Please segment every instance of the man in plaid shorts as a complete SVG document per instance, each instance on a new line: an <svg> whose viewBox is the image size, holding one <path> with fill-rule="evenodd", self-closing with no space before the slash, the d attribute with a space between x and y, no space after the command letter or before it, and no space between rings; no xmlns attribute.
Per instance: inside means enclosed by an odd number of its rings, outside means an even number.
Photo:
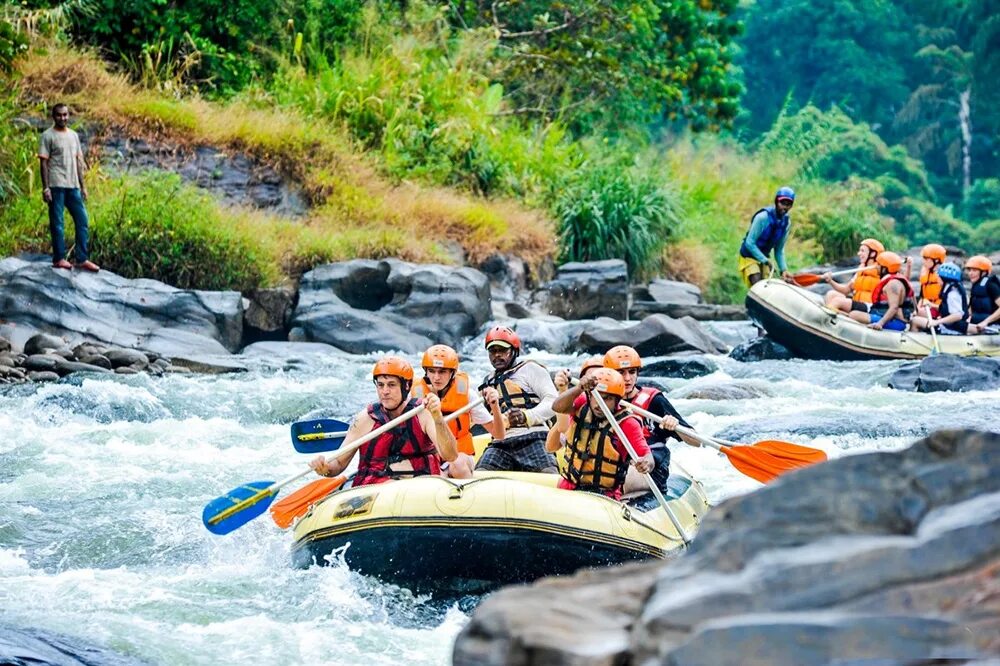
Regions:
<svg viewBox="0 0 1000 666"><path fill-rule="evenodd" d="M487 333L485 342L490 362L494 369L479 387L487 404L498 402L506 430L504 439L492 441L482 455L476 466L476 470L503 471L522 471L558 473L555 456L545 450L545 441L554 413L551 406L557 392L547 369L536 361L526 360L518 362L521 346L519 337L510 327L496 326Z"/></svg>

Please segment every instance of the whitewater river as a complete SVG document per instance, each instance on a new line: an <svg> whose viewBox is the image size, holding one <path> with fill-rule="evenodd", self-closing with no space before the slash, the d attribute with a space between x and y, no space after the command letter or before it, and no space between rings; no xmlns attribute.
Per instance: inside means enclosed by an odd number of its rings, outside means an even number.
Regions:
<svg viewBox="0 0 1000 666"><path fill-rule="evenodd" d="M449 662L452 643L476 600L445 604L361 577L340 567L289 568L290 537L264 515L224 538L209 534L201 524L201 509L211 499L244 482L289 477L307 464L291 447L287 424L319 408L345 419L373 397L369 374L373 356L308 356L298 363L252 360L250 373L223 376L77 377L56 384L0 387L0 624L77 637L145 663L169 665L238 663L243 660L272 664L441 664ZM697 380L662 379L680 409L700 432L747 440L776 437L822 448L833 457L877 449L898 449L932 429L961 426L1000 430L1000 392L926 395L892 391L884 385L898 363L773 361L747 365L718 357L719 371ZM680 445L674 458L703 481L713 502L759 486L734 470L718 453ZM486 372L485 355L473 346L464 367L475 378ZM738 399L681 398L708 389L753 397ZM715 329L735 342L749 330L746 324L724 324ZM579 365L578 357L537 356L551 367Z"/></svg>

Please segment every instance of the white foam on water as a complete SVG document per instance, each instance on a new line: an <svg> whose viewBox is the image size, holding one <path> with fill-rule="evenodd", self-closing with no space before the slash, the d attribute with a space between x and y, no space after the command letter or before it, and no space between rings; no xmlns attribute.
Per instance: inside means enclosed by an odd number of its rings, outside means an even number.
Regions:
<svg viewBox="0 0 1000 666"><path fill-rule="evenodd" d="M290 569L291 533L277 529L266 514L223 537L209 534L200 523L204 504L247 481L282 479L304 469L310 459L293 451L287 424L314 410L345 421L374 397L369 377L374 355L309 358L301 370L273 369L223 376L103 377L0 390L0 517L0 622L65 633L156 664L217 664L249 659L276 664L440 664L448 662L454 638L467 621L465 612L355 574L341 564ZM721 369L698 381L667 379L671 391L699 385L758 389L763 395L742 400L673 399L675 405L699 432L744 441L775 437L822 449L831 457L903 448L931 428L976 421L1000 430L1000 391L959 394L913 394L884 389L895 363L766 362L751 365L713 357ZM712 503L759 488L761 484L741 474L718 451L672 443L673 459L703 483ZM469 347L475 356L462 364L476 383L490 367L480 347ZM578 367L581 356L538 355L550 368Z"/></svg>

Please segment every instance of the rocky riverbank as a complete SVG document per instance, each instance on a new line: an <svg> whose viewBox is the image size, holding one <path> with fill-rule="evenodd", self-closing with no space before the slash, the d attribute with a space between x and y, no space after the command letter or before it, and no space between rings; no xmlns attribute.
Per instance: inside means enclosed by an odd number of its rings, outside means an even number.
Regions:
<svg viewBox="0 0 1000 666"><path fill-rule="evenodd" d="M562 353L594 353L618 344L634 344L644 355L723 354L730 348L689 315L677 318L658 312L637 321L621 321L631 303L624 262L616 261L561 266L552 281L530 291L513 258L492 262L489 276L476 268L410 263L397 260L357 260L321 265L304 274L299 284L251 292L183 290L152 280L130 280L108 271L93 273L53 269L44 255L0 260L0 336L4 341L0 377L8 382L52 380L72 372L178 372L184 369L226 371L241 369L231 358L249 345L263 341L326 344L332 349L358 354L395 350L413 354L438 341L459 347L493 322L504 322L518 330L528 349ZM666 304L697 306L700 298L696 287L658 281L643 288ZM587 314L597 318L562 319L553 312L576 316Z"/></svg>
<svg viewBox="0 0 1000 666"><path fill-rule="evenodd" d="M688 552L675 561L590 571L502 591L483 602L456 641L454 664L554 665L661 664L687 665L736 664L922 663L938 659L968 663L1000 656L1000 434L969 431L939 431L900 452L880 452L844 457L790 474L756 492L727 500L712 510Z"/></svg>

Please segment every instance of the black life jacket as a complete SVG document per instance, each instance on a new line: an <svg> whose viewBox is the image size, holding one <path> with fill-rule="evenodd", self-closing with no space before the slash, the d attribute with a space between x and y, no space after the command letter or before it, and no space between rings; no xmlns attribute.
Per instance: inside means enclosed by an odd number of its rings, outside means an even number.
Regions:
<svg viewBox="0 0 1000 666"><path fill-rule="evenodd" d="M968 311L969 303L963 284L959 281L955 281L947 280L944 284L941 294L941 302L939 308L940 317L943 318L951 314L956 314L949 311L948 304L948 296L952 291L957 290L961 297L961 313L964 318Z"/></svg>
<svg viewBox="0 0 1000 666"><path fill-rule="evenodd" d="M582 405L575 416L568 432L565 452L566 466L561 471L566 479L575 485L578 489L600 492L621 488L624 484L629 464L628 457L620 454L613 443L614 431L612 425L606 421L597 421L591 409L588 401ZM629 418L639 418L620 408L613 416L620 423Z"/></svg>
<svg viewBox="0 0 1000 666"><path fill-rule="evenodd" d="M774 205L759 209L751 218L751 228L753 223L753 219L761 212L766 212L768 216L768 222L764 230L756 239L756 247L766 256L770 253L787 232L790 222L789 213L778 219ZM740 255L746 258L753 258L754 256L747 247L748 228L740 248Z"/></svg>
<svg viewBox="0 0 1000 666"><path fill-rule="evenodd" d="M526 363L535 363L544 369L536 361L526 360L514 365L505 371L497 372L491 377L487 377L478 388L481 392L484 388L491 387L497 389L500 397L499 401L501 413L505 413L512 409L529 410L541 403L539 396L528 389L523 388L510 378Z"/></svg>
<svg viewBox="0 0 1000 666"><path fill-rule="evenodd" d="M998 308L997 304L990 298L989 294L988 285L990 281L1000 281L996 276L987 275L971 285L969 307L972 317L973 323L977 323L991 314Z"/></svg>

